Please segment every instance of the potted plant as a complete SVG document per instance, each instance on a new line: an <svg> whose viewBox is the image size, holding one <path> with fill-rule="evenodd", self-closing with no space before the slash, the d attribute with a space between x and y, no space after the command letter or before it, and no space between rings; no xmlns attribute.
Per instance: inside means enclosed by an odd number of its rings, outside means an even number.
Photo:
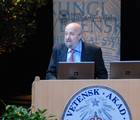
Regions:
<svg viewBox="0 0 140 120"><path fill-rule="evenodd" d="M37 26L36 18L37 14L37 10L43 6L44 6L47 4L47 0L0 0L0 34L0 55L4 53L9 53L15 49L17 47L22 47L28 38L35 34L35 33Z"/></svg>
<svg viewBox="0 0 140 120"><path fill-rule="evenodd" d="M48 113L47 109L42 109L44 110L39 109L35 112L32 112L30 108L26 108L22 106L11 105L7 105L4 113L2 116L2 120L58 120L54 114L52 114Z"/></svg>

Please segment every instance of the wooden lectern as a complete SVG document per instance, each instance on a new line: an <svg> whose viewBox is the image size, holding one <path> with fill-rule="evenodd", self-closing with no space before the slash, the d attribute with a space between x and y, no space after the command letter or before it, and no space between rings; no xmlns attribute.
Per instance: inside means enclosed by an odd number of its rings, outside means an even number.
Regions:
<svg viewBox="0 0 140 120"><path fill-rule="evenodd" d="M65 107L68 102L75 93L81 89L82 89L88 86L92 86L99 85L108 87L118 92L124 99L129 107L131 113L132 119L133 120L138 120L140 117L140 79L120 79L96 80L40 80L40 78L36 76L35 80L32 85L32 106L33 110L36 110L38 108L45 109L43 108L48 109L49 112L52 113L56 114L60 119L62 115Z"/></svg>

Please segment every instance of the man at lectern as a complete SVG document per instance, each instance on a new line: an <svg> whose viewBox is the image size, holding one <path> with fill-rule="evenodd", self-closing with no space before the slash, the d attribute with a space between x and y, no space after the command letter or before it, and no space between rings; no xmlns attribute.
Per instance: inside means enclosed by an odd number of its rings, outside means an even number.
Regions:
<svg viewBox="0 0 140 120"><path fill-rule="evenodd" d="M58 44L60 45L55 45L55 46L53 49L53 50L50 62L46 75L46 79L57 79L57 68L58 62L62 61L73 62L79 62L94 61L95 63L95 78L98 79L107 79L108 77L107 71L104 64L104 60L103 60L101 48L97 46L88 44L83 41L83 33L82 26L78 23L76 23L72 22L74 23L69 23L65 28L64 43Z"/></svg>

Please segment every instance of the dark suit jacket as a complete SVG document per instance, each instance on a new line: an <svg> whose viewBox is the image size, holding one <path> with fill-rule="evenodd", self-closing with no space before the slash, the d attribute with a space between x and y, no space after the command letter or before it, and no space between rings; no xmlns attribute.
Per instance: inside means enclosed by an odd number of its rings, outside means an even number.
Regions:
<svg viewBox="0 0 140 120"><path fill-rule="evenodd" d="M107 71L105 67L103 59L102 54L101 48L94 45L92 45L92 46L86 43L82 42L82 46L81 61L94 61L95 63L95 78L102 79L107 79L108 77ZM66 44L62 44L55 46L53 50L50 62L46 76L46 79L56 79L57 77L57 63L60 61L66 61L67 57L67 53L68 49L65 45Z"/></svg>

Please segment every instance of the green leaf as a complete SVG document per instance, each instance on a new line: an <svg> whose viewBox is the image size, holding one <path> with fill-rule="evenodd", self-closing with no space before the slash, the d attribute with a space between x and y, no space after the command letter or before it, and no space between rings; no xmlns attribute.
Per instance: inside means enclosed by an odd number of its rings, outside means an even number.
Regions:
<svg viewBox="0 0 140 120"><path fill-rule="evenodd" d="M56 116L55 115L51 113L50 115L47 110L48 109L39 109L35 112L32 112L30 108L26 108L22 106L11 105L7 105L6 107L6 111L5 112L2 116L2 120L57 120Z"/></svg>

